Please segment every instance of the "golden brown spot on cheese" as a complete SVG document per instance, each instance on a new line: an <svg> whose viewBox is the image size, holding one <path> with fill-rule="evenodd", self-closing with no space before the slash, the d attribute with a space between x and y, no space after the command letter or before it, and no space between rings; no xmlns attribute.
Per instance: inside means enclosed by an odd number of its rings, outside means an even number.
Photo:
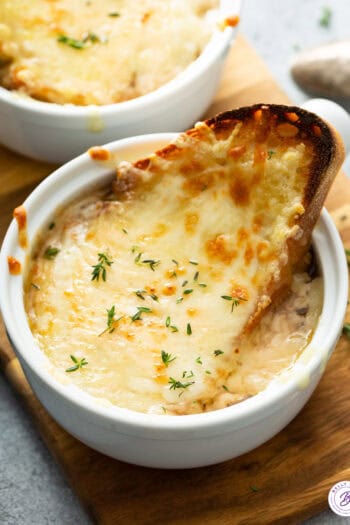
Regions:
<svg viewBox="0 0 350 525"><path fill-rule="evenodd" d="M159 157L167 159L167 160L174 159L179 156L180 150L175 144L170 144L160 150L156 151L156 155Z"/></svg>
<svg viewBox="0 0 350 525"><path fill-rule="evenodd" d="M258 233L261 229L263 222L262 218L259 216L255 216L253 220L252 227L254 233Z"/></svg>
<svg viewBox="0 0 350 525"><path fill-rule="evenodd" d="M208 257L213 257L211 258L217 259L221 261L225 264L230 264L234 258L236 258L238 253L236 249L228 247L226 243L224 235L218 235L213 239L207 241L205 246Z"/></svg>
<svg viewBox="0 0 350 525"><path fill-rule="evenodd" d="M239 206L246 206L249 204L250 198L249 200L250 194L249 187L247 183L241 178L237 176L236 180L234 180L230 187L230 194L235 203Z"/></svg>
<svg viewBox="0 0 350 525"><path fill-rule="evenodd" d="M88 151L89 154L92 160L99 161L106 161L110 159L111 157L111 153L107 149L100 147L95 146L97 147L91 147Z"/></svg>
<svg viewBox="0 0 350 525"><path fill-rule="evenodd" d="M204 171L202 163L197 160L193 159L189 162L185 162L181 164L179 168L180 172L181 173L185 175L190 175L194 173L199 173L202 171Z"/></svg>
<svg viewBox="0 0 350 525"><path fill-rule="evenodd" d="M194 233L199 220L199 217L197 213L189 213L191 214L186 214L185 219L185 228L186 232L192 234Z"/></svg>
<svg viewBox="0 0 350 525"><path fill-rule="evenodd" d="M243 156L247 149L247 146L245 145L241 145L239 146L235 146L231 148L228 152L228 155L232 158L236 160Z"/></svg>
<svg viewBox="0 0 350 525"><path fill-rule="evenodd" d="M163 374L160 373L155 375L154 374L153 378L158 384L163 385L167 384L169 380L167 376L163 373ZM163 367L164 369L164 366Z"/></svg>
<svg viewBox="0 0 350 525"><path fill-rule="evenodd" d="M15 208L13 212L13 217L16 219L18 227L18 238L19 244L22 248L26 248L28 244L27 235L27 214L25 209L23 205L20 206Z"/></svg>
<svg viewBox="0 0 350 525"><path fill-rule="evenodd" d="M174 295L176 291L176 286L169 284L168 284L163 287L162 292L164 295L169 296Z"/></svg>
<svg viewBox="0 0 350 525"><path fill-rule="evenodd" d="M237 231L237 247L239 247L245 242L246 242L249 237L249 232L246 228L242 227L240 227Z"/></svg>
<svg viewBox="0 0 350 525"><path fill-rule="evenodd" d="M237 348L233 351L237 354L239 354L240 351L239 348Z"/></svg>
<svg viewBox="0 0 350 525"><path fill-rule="evenodd" d="M202 192L209 188L213 185L214 179L213 175L209 173L204 173L194 177L190 177L186 178L183 184L183 189L187 191L191 195L189 196L193 197L197 196Z"/></svg>
<svg viewBox="0 0 350 525"><path fill-rule="evenodd" d="M322 134L321 128L317 125L313 125L312 128L313 132L316 137L320 137Z"/></svg>
<svg viewBox="0 0 350 525"><path fill-rule="evenodd" d="M290 138L295 137L299 132L299 128L294 125L287 122L280 124L276 127L277 134L278 133L281 137L286 138Z"/></svg>
<svg viewBox="0 0 350 525"><path fill-rule="evenodd" d="M250 243L249 243L246 248L244 255L244 260L246 265L248 266L250 263L254 256L254 251Z"/></svg>
<svg viewBox="0 0 350 525"><path fill-rule="evenodd" d="M244 286L237 284L234 280L230 282L233 284L230 292L231 296L239 299L243 301L247 301L249 298L249 294L248 289Z"/></svg>
<svg viewBox="0 0 350 525"><path fill-rule="evenodd" d="M138 160L134 165L137 169L146 170L149 166L151 162L150 158L146 158L144 159Z"/></svg>
<svg viewBox="0 0 350 525"><path fill-rule="evenodd" d="M145 12L142 17L141 21L142 23L146 23L149 19L151 17L152 13L151 11L147 11L149 12Z"/></svg>
<svg viewBox="0 0 350 525"><path fill-rule="evenodd" d="M12 275L19 275L21 272L21 263L15 258L11 256L7 256L9 272Z"/></svg>
<svg viewBox="0 0 350 525"><path fill-rule="evenodd" d="M268 261L274 257L273 253L271 252L269 243L266 241L262 241L258 243L257 248L257 256L259 260L259 261L264 262Z"/></svg>
<svg viewBox="0 0 350 525"><path fill-rule="evenodd" d="M261 146L257 144L256 143L254 150L254 158L253 163L256 167L256 165L260 165L264 163L266 159L267 155L266 150Z"/></svg>
<svg viewBox="0 0 350 525"><path fill-rule="evenodd" d="M198 312L199 311L195 308L191 308L187 309L187 314L192 317L196 315Z"/></svg>
<svg viewBox="0 0 350 525"><path fill-rule="evenodd" d="M293 122L297 122L299 120L299 116L294 112L287 112L286 111L285 116L289 121Z"/></svg>

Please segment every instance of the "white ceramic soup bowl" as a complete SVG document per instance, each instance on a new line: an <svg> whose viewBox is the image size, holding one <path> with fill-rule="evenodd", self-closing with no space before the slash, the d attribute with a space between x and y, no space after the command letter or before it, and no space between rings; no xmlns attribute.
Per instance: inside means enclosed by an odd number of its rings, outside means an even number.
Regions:
<svg viewBox="0 0 350 525"><path fill-rule="evenodd" d="M208 107L216 91L224 62L237 29L228 26L224 31L216 30L202 54L179 75L174 79L153 92L125 102L101 106L77 106L70 104L61 105L43 102L19 95L0 87L0 143L17 152L36 159L56 163L64 163L82 153L96 143L102 144L121 138L148 133L187 129L200 118ZM219 20L239 13L240 0L220 0Z"/></svg>
<svg viewBox="0 0 350 525"><path fill-rule="evenodd" d="M284 374L261 393L234 406L202 414L178 416L144 414L117 407L106 407L96 399L72 385L64 385L51 375L46 357L37 346L29 328L23 304L23 276L8 275L7 255L12 255L25 264L26 254L18 245L17 225L12 221L3 243L0 255L0 270L1 310L9 337L33 390L51 415L71 434L93 448L115 458L144 466L167 468L188 468L214 464L240 455L264 443L290 422L306 403L319 381L340 334L347 302L347 266L343 247L337 231L328 213L324 209L313 234L313 243L324 280L324 304L318 325L311 342L289 372ZM88 154L84 154L59 169L40 184L24 203L28 216L28 237L31 242L40 230L48 225L56 209L96 185L107 184L114 176L113 169L93 161ZM142 136L117 141L106 146L111 152L116 153L119 159L135 160L168 143L176 135L167 133Z"/></svg>

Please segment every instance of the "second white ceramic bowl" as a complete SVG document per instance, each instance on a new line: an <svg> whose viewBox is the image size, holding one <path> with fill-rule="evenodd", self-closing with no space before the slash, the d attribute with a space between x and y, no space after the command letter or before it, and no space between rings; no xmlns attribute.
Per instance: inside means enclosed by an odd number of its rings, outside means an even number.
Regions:
<svg viewBox="0 0 350 525"><path fill-rule="evenodd" d="M43 102L19 95L0 87L0 143L17 152L36 159L61 164L79 155L95 144L103 144L120 138L154 132L162 132L172 130L180 131L190 127L194 122L200 118L208 107L215 93L221 74L223 65L237 29L228 26L224 31L215 31L210 41L200 56L176 78L153 92L134 99L119 103L102 106L87 106L61 105ZM239 14L240 0L220 0L220 19Z"/></svg>
<svg viewBox="0 0 350 525"><path fill-rule="evenodd" d="M37 396L49 412L68 432L96 450L118 459L145 466L167 468L188 468L214 464L240 455L264 443L291 421L307 401L321 378L327 362L340 334L347 302L347 266L343 247L337 231L328 213L324 209L313 235L313 243L324 280L324 302L321 316L312 340L291 370L274 381L268 388L252 398L230 407L207 413L183 416L151 415L114 407L103 406L97 400L72 385L61 384L50 374L47 359L37 346L29 328L23 304L23 277L8 275L7 256L12 255L25 264L26 254L18 245L16 224L12 222L5 238L0 255L0 306L9 337L29 381ZM36 188L24 203L28 216L28 235L31 242L39 230L49 223L58 207L97 184L107 184L114 176L112 169L92 161L88 154L84 154L56 171ZM170 141L175 134L157 134L121 140L106 146L121 159L132 160L146 155Z"/></svg>

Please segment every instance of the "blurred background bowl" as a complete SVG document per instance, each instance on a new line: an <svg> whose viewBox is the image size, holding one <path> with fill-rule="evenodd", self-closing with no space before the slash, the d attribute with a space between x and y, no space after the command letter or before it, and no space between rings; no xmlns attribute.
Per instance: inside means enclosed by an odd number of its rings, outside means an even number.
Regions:
<svg viewBox="0 0 350 525"><path fill-rule="evenodd" d="M173 131L180 131L190 127L205 112L214 96L220 78L223 65L236 33L236 27L226 27L225 31L215 30L210 41L199 57L174 79L156 90L140 97L122 102L103 106L77 106L69 104L63 105L44 102L22 96L0 87L0 143L17 152L35 159L61 164L84 152L92 145L106 143L120 138L154 132ZM239 14L240 0L220 0L219 20Z"/></svg>

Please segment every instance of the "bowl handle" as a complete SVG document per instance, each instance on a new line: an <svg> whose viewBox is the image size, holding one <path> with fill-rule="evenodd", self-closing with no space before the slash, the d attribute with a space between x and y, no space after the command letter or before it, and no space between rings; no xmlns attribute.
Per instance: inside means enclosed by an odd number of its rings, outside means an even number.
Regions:
<svg viewBox="0 0 350 525"><path fill-rule="evenodd" d="M328 121L331 125L335 127L343 139L346 155L350 153L350 115L343 107L333 101L321 98L316 98L308 101L302 105L303 108L317 114L318 115Z"/></svg>

